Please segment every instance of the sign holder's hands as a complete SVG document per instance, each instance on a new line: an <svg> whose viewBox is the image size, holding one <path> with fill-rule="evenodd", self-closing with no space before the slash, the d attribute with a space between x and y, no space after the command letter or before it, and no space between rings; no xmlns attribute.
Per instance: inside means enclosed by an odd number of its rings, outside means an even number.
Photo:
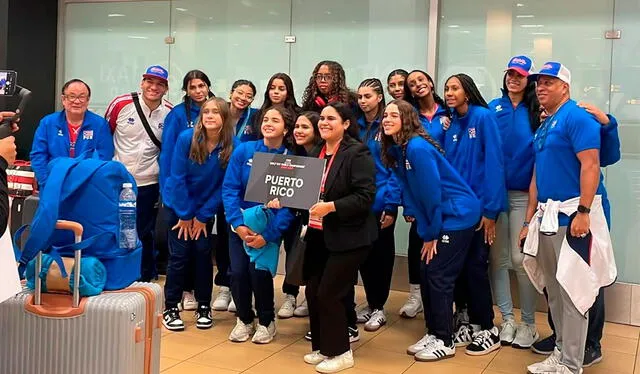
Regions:
<svg viewBox="0 0 640 374"><path fill-rule="evenodd" d="M273 209L281 209L282 207L280 202L278 198L277 197L273 199L266 204L264 205L268 208Z"/></svg>
<svg viewBox="0 0 640 374"><path fill-rule="evenodd" d="M382 229L384 229L390 227L394 222L396 217L392 215L386 214L386 212L383 212L380 218L381 228Z"/></svg>
<svg viewBox="0 0 640 374"><path fill-rule="evenodd" d="M189 239L189 236L191 232L193 221L194 220L183 220L179 219L175 226L171 229L174 230L179 230L178 233L178 238L179 240L182 236L185 241Z"/></svg>
<svg viewBox="0 0 640 374"><path fill-rule="evenodd" d="M322 201L313 205L309 210L310 215L322 218L331 213L336 211L334 202L322 202Z"/></svg>
<svg viewBox="0 0 640 374"><path fill-rule="evenodd" d="M479 231L484 228L484 240L485 244L493 245L496 235L496 221L483 216L479 225L479 227L475 231Z"/></svg>
<svg viewBox="0 0 640 374"><path fill-rule="evenodd" d="M201 222L196 218L194 218L190 234L191 238L195 240L198 240L201 234L204 234L204 237L207 238L207 232L206 223Z"/></svg>
<svg viewBox="0 0 640 374"><path fill-rule="evenodd" d="M421 251L421 259L422 261L426 261L426 264L430 264L429 263L437 253L437 240L433 240L428 242L424 242Z"/></svg>
<svg viewBox="0 0 640 374"><path fill-rule="evenodd" d="M239 225L235 230L237 235L245 242L247 242L247 237L250 236L255 236L255 233L246 226L244 225Z"/></svg>

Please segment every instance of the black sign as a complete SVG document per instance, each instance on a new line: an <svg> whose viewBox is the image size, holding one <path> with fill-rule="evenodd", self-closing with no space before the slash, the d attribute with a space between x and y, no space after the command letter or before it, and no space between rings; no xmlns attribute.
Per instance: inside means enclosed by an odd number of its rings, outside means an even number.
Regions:
<svg viewBox="0 0 640 374"><path fill-rule="evenodd" d="M245 200L254 202L267 203L275 198L279 199L282 206L307 210L317 202L319 198L321 181L326 161L322 159L298 156L256 152L253 158L251 171L245 194Z"/></svg>

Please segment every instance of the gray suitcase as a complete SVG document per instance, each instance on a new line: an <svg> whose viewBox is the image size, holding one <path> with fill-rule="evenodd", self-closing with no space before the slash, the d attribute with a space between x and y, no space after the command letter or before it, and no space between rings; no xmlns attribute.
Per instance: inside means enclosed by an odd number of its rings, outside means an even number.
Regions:
<svg viewBox="0 0 640 374"><path fill-rule="evenodd" d="M0 305L0 374L158 374L160 367L160 348L163 304L162 288L157 284L136 282L124 290L104 293L93 297L80 298L77 291L73 295L40 293L40 282L36 282L36 291L25 290ZM59 221L55 228L73 230L78 242L82 236L82 225L66 221ZM78 275L81 264L78 250L73 271ZM39 273L37 262L35 274Z"/></svg>

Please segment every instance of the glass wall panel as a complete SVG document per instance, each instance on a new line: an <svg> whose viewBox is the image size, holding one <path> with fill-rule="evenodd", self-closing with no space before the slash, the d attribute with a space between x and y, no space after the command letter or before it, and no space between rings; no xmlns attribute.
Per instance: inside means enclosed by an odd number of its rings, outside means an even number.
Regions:
<svg viewBox="0 0 640 374"><path fill-rule="evenodd" d="M104 115L108 103L118 95L136 90L139 86L142 75L148 66L158 64L168 67L169 59L169 48L163 40L169 35L169 1L144 1L140 2L73 3L66 5L64 29L64 80L79 78L84 80L92 87L92 95L90 109Z"/></svg>
<svg viewBox="0 0 640 374"><path fill-rule="evenodd" d="M212 81L213 93L227 99L233 82L237 79L249 79L257 86L258 94L252 106L258 107L262 104L264 91L271 75L278 72L289 72L289 44L284 42L284 36L289 34L291 1L287 0L258 1L254 0L178 0L172 2L172 31L176 41L171 50L171 72L174 83L171 87L171 99L177 103L182 96L181 89L182 77L191 69L202 69Z"/></svg>
<svg viewBox="0 0 640 374"><path fill-rule="evenodd" d="M619 124L619 133L622 146L622 160L607 169L606 181L612 208L612 236L619 273L619 281L640 284L640 253L637 248L640 241L640 62L640 23L640 2L633 0L616 0L614 29L622 30L622 38L613 42L613 62L611 76L610 111L617 117Z"/></svg>

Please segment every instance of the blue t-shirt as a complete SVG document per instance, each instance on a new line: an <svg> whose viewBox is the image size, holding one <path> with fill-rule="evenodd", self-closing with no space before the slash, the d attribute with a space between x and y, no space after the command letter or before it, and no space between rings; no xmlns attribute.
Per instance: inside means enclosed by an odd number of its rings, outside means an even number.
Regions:
<svg viewBox="0 0 640 374"><path fill-rule="evenodd" d="M538 194L538 201L545 202L549 199L557 201L563 201L580 196L580 182L581 164L577 156L578 153L586 150L595 149L599 151L601 144L601 127L594 117L578 106L574 100L569 100L558 109L555 114L548 117L534 135L534 149L536 153L535 167L536 171L536 183ZM564 226L568 224L568 216L560 214L559 224ZM606 193L601 179L596 194L602 194Z"/></svg>

